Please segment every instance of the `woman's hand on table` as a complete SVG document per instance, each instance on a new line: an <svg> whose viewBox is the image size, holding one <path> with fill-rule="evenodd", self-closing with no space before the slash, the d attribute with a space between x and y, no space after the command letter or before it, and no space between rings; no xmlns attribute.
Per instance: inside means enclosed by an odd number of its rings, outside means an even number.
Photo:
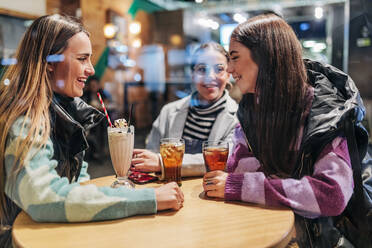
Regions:
<svg viewBox="0 0 372 248"><path fill-rule="evenodd" d="M157 204L157 211L161 210L170 209L179 210L183 205L184 200L184 196L181 190L178 185L174 182L172 182L161 186L157 188L155 188L155 192Z"/></svg>
<svg viewBox="0 0 372 248"><path fill-rule="evenodd" d="M204 192L205 190L207 196L212 197L224 198L225 186L228 174L228 173L219 170L215 171L208 172L204 175L203 180L203 184Z"/></svg>
<svg viewBox="0 0 372 248"><path fill-rule="evenodd" d="M133 152L132 165L136 171L149 172L159 172L161 171L160 160L159 156L157 154L145 149L134 149Z"/></svg>

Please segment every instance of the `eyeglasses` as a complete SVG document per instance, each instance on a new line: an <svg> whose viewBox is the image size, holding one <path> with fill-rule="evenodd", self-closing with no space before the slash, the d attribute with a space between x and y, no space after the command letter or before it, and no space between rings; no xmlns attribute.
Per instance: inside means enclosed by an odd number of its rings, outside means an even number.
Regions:
<svg viewBox="0 0 372 248"><path fill-rule="evenodd" d="M214 72L217 76L218 75L225 73L227 68L225 65L221 64L210 65L204 64L198 64L194 66L194 69L195 73L196 73L203 76L208 75L211 71L212 68Z"/></svg>

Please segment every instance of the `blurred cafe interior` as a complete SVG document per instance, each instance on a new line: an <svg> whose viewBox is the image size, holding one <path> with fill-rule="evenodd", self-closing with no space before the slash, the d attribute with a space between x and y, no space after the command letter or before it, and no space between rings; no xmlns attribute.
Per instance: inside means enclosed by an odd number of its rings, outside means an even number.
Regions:
<svg viewBox="0 0 372 248"><path fill-rule="evenodd" d="M105 102L110 116L114 119L121 117L128 119L130 115L136 130L135 148L145 147L146 137L151 129L152 124L164 104L186 96L194 89L191 80L190 55L202 42L215 41L221 44L228 50L230 34L236 25L253 16L270 11L280 14L293 28L302 44L304 57L330 64L350 74L360 91L367 111L365 126L372 131L372 1L366 0L146 0L0 0L0 74L10 65L17 62L14 57L17 46L26 29L35 18L47 14L59 13L74 16L79 19L90 32L93 51L92 61L96 72L95 77L98 81L98 88L105 92L106 98ZM98 139L104 146L91 152L91 173L95 177L112 174L111 165L106 164L108 153L106 133L98 131ZM230 94L238 103L241 96L231 77ZM93 99L91 104L100 107L98 99ZM104 123L101 128L105 128L108 123Z"/></svg>

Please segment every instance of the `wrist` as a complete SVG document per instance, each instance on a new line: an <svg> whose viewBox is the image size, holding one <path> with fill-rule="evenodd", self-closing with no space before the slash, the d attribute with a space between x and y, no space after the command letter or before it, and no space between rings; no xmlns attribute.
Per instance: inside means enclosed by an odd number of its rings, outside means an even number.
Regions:
<svg viewBox="0 0 372 248"><path fill-rule="evenodd" d="M226 200L241 200L241 193L244 176L244 174L241 174L232 173L228 174L225 185L224 195Z"/></svg>

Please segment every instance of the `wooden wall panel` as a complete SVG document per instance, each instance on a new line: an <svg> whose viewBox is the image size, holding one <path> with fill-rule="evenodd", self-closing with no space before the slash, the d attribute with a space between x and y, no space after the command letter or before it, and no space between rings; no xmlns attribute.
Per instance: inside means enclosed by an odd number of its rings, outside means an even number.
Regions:
<svg viewBox="0 0 372 248"><path fill-rule="evenodd" d="M153 14L150 14L143 11L138 11L136 17L135 16L135 21L139 21L137 22L141 23L141 32L139 35L140 39L141 37L142 43L143 45L150 44L154 43L154 32L155 28L154 24L155 22L155 18Z"/></svg>
<svg viewBox="0 0 372 248"><path fill-rule="evenodd" d="M53 14L60 13L61 1L59 0L46 0L46 11L48 15L51 14Z"/></svg>
<svg viewBox="0 0 372 248"><path fill-rule="evenodd" d="M106 40L103 34L103 28L105 24L106 13L105 4L105 0L80 0L80 4L82 13L82 20L84 25L91 34L91 38L93 53L92 61L94 65L103 51L106 45Z"/></svg>

